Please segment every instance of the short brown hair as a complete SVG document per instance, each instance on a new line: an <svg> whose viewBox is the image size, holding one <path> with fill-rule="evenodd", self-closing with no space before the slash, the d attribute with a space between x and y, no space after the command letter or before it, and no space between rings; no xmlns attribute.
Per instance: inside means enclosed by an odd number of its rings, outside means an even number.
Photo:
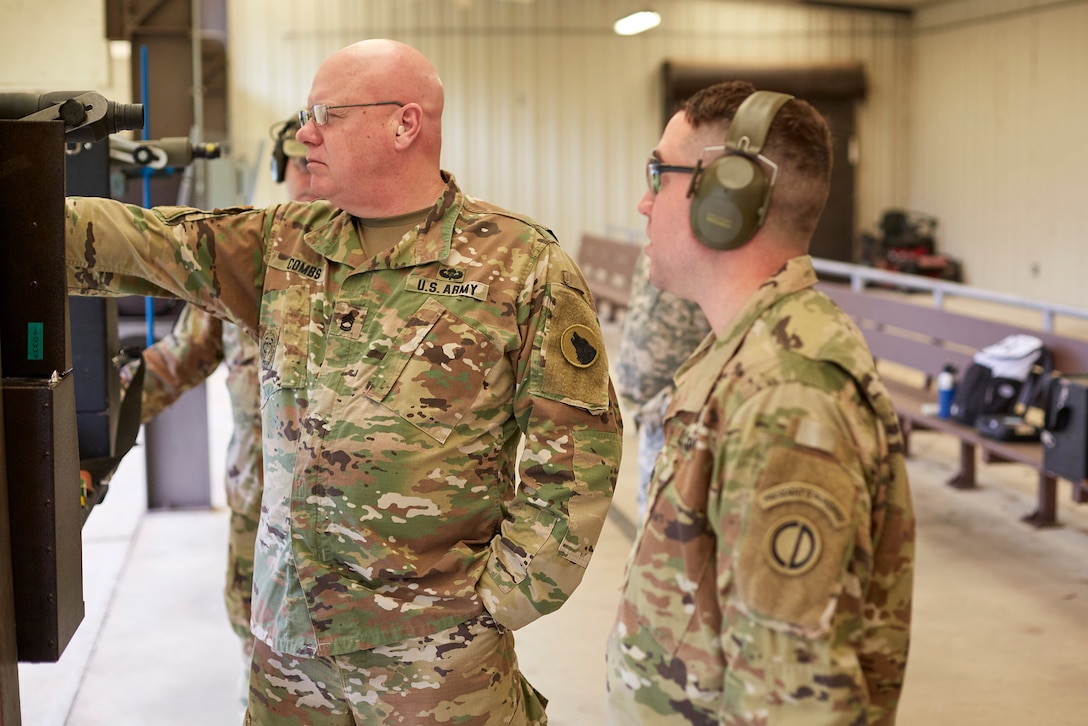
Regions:
<svg viewBox="0 0 1088 726"><path fill-rule="evenodd" d="M794 98L781 107L774 118L762 154L779 166L778 178L768 214L768 224L775 224L785 231L808 240L815 229L828 197L832 164L832 145L830 129L824 117L806 101ZM747 81L728 81L702 89L688 99L682 109L688 122L695 128L707 125L720 127L723 141L730 125L741 103L757 89Z"/></svg>

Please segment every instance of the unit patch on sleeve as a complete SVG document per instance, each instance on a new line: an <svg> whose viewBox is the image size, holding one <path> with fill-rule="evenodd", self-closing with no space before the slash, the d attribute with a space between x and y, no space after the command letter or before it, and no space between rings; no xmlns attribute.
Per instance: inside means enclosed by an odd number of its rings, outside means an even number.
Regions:
<svg viewBox="0 0 1088 726"><path fill-rule="evenodd" d="M266 330L263 336L259 347L261 364L265 367L271 367L275 356L277 337L275 331L270 330Z"/></svg>
<svg viewBox="0 0 1088 726"><path fill-rule="evenodd" d="M763 547L767 562L773 569L784 575L792 577L807 573L816 565L820 558L822 546L822 539L819 529L807 518L800 515L790 515L779 520L766 530Z"/></svg>
<svg viewBox="0 0 1088 726"><path fill-rule="evenodd" d="M735 553L736 593L741 608L770 627L815 637L827 631L834 612L833 603L840 594L844 571L852 549L854 530L851 525L859 485L844 466L821 452L808 449L778 447L769 451L745 517L744 530Z"/></svg>
<svg viewBox="0 0 1088 726"><path fill-rule="evenodd" d="M575 324L570 326L564 331L561 341L561 349L566 360L574 366L582 368L589 367L597 360L600 353L600 337L592 330L583 324Z"/></svg>
<svg viewBox="0 0 1088 726"><path fill-rule="evenodd" d="M603 339L598 326L595 312L575 290L558 284L553 290L554 306L543 333L543 367L542 394L550 398L581 407L594 412L606 410L609 402L608 369Z"/></svg>

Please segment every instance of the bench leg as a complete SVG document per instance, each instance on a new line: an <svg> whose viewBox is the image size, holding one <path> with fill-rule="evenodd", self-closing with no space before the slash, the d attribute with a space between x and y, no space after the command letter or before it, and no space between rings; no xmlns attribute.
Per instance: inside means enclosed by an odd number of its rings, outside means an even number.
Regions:
<svg viewBox="0 0 1088 726"><path fill-rule="evenodd" d="M1056 483L1056 478L1044 472L1040 472L1038 492L1037 509L1030 514L1022 517L1023 521L1037 528L1052 527L1058 526L1057 518Z"/></svg>
<svg viewBox="0 0 1088 726"><path fill-rule="evenodd" d="M976 476L975 472L976 464L976 449L975 445L961 440L960 445L961 450L960 457L960 472L947 483L956 489L972 489L976 487Z"/></svg>
<svg viewBox="0 0 1088 726"><path fill-rule="evenodd" d="M1088 502L1088 482L1074 482L1072 492L1072 500L1077 503L1083 503Z"/></svg>

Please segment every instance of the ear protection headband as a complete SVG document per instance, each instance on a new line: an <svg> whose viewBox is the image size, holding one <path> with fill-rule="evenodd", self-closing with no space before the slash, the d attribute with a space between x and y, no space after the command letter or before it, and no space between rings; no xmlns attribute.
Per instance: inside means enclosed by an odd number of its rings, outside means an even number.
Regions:
<svg viewBox="0 0 1088 726"><path fill-rule="evenodd" d="M777 165L760 155L776 113L793 96L769 91L757 91L744 100L735 114L726 139L724 155L703 168L701 158L697 164L688 193L691 199L690 216L692 228L696 238L705 245L716 250L738 249L752 239L764 222L777 173ZM769 178L763 164L773 168Z"/></svg>
<svg viewBox="0 0 1088 726"><path fill-rule="evenodd" d="M297 121L289 120L279 125L273 126L271 130L275 143L272 150L271 163L272 176L275 183L283 183L286 175L286 169L289 158L284 148L284 144L287 139L293 138L298 129Z"/></svg>

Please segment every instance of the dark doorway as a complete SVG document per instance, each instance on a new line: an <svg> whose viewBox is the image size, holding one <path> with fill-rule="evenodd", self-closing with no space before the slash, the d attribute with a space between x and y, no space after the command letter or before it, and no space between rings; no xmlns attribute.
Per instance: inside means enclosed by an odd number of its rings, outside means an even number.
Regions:
<svg viewBox="0 0 1088 726"><path fill-rule="evenodd" d="M867 94L863 66L857 64L805 67L752 67L697 64L666 61L663 66L664 88L664 124L687 98L704 87L727 80L747 80L760 89L788 93L808 101L827 118L832 131L834 150L834 166L829 200L813 238L810 251L813 256L852 263L857 259L855 237L855 171L850 151L856 131L855 106Z"/></svg>

